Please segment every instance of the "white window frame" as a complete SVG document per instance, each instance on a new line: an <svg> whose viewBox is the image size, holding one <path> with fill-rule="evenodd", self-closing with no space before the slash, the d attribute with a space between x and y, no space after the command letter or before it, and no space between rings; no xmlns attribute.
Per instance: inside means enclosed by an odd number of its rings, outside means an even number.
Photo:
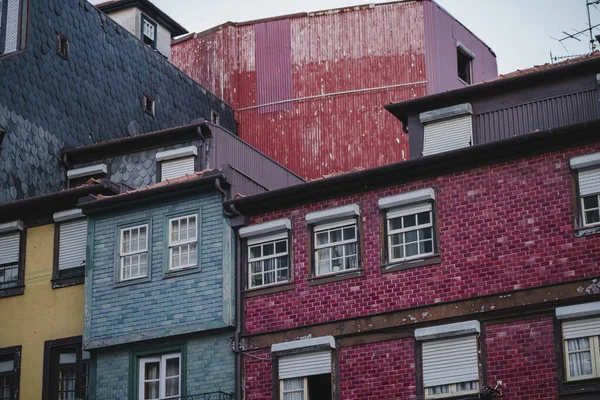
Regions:
<svg viewBox="0 0 600 400"><path fill-rule="evenodd" d="M145 396L145 364L159 362L159 399L179 399L182 395L181 389L182 365L181 353L170 353L168 354L139 358L138 384L139 400L144 400ZM174 396L166 397L166 361L174 358L178 358L179 362L178 376L179 380L178 394Z"/></svg>
<svg viewBox="0 0 600 400"><path fill-rule="evenodd" d="M302 392L303 400L309 400L308 395L308 381L307 377L301 377L297 378L293 378L281 379L279 380L280 384L280 400L287 400L285 394ZM296 389L285 391L284 388L284 381L288 380L292 380L290 379L300 379L303 381L303 385L301 389Z"/></svg>
<svg viewBox="0 0 600 400"><path fill-rule="evenodd" d="M313 250L314 262L314 276L318 277L332 275L360 269L360 262L359 257L360 249L358 237L359 237L358 222L357 217L354 218L346 219L339 221L320 224L313 226L313 242L314 246ZM334 272L332 263L331 250L330 250L329 265L330 272L321 274L319 272L319 261L318 254L319 250L330 249L334 247L337 246L343 246L343 254L340 258L344 261L348 257L345 253L345 245L356 243L356 252L354 255L356 258L356 267L354 268L343 269L344 262L342 262L342 268ZM343 234L344 229L351 226L353 227L355 232L354 239L344 241L343 236L341 241L318 245L317 236L325 231L329 232L337 229L341 229ZM340 257L335 258L339 259Z"/></svg>
<svg viewBox="0 0 600 400"><path fill-rule="evenodd" d="M406 261L428 257L434 255L436 251L434 218L433 207L432 203L421 203L407 207L391 209L386 211L386 238L388 262L399 262ZM417 241L412 243L416 243L419 251L420 251L419 243L431 240L432 246L431 252L421 253L407 257L394 258L393 253L393 248L400 246L404 248L403 254L406 255L406 247L405 234L413 231L417 231ZM391 220L411 215L415 216L416 225L407 228L391 229ZM429 212L430 220L429 224L418 224L417 215L424 212ZM431 228L431 239L421 240L419 237L419 231L426 228ZM392 235L402 234L403 239L403 243L399 245L392 245Z"/></svg>
<svg viewBox="0 0 600 400"><path fill-rule="evenodd" d="M119 229L119 275L120 281L128 281L147 277L150 266L149 263L148 244L149 236L149 224L143 224ZM142 253L146 253L146 274L134 277L124 278L124 261L126 257L130 257L135 255L139 255L140 259ZM135 251L123 252L124 236L125 232L137 230L139 236L139 229L146 228L145 248L142 250L139 249Z"/></svg>
<svg viewBox="0 0 600 400"><path fill-rule="evenodd" d="M247 240L247 254L248 258L247 265L247 270L248 276L247 280L249 289L253 289L281 284L291 281L291 265L289 244L289 235L287 229L286 231L266 236L262 236L250 239ZM265 261L271 259L276 259L284 256L287 256L287 267L283 268L276 268L272 271L265 272ZM287 272L287 279L265 284L264 276L268 273L274 272L278 278L278 272L285 269ZM274 253L267 256L262 255L263 253L263 246L273 243L274 249ZM284 240L286 244L286 252L277 253L276 248L276 244ZM252 248L256 247L261 245L261 257L252 258ZM261 264L262 271L259 273L252 273L252 263L257 263L257 262ZM262 275L263 279L262 280L263 284L259 285L253 285L253 276L257 275Z"/></svg>
<svg viewBox="0 0 600 400"><path fill-rule="evenodd" d="M198 214L191 214L183 216L168 219L168 226L169 260L169 271L175 271L192 268L198 266L198 253L199 249L198 242ZM184 240L172 241L173 226L173 222L178 221L187 220L188 224L188 232L189 230L189 222L190 218L195 218L195 238L192 239L188 238ZM188 246L188 260L189 262L189 249L194 243L196 246L196 256L193 263L188 262L187 264L174 267L173 264L173 250L178 247L180 249L179 256L181 261L181 247Z"/></svg>
<svg viewBox="0 0 600 400"><path fill-rule="evenodd" d="M590 194L592 195L580 196L579 195L580 199L581 207L581 211L583 226L587 228L588 227L594 227L600 225L600 221L596 222L590 223L587 222L586 213L586 211L594 211L594 210L600 213L600 194ZM585 208L584 203L584 199L589 197L596 197L598 202L598 207L587 209Z"/></svg>
<svg viewBox="0 0 600 400"><path fill-rule="evenodd" d="M570 339L563 339L564 357L566 374L567 381L575 381L588 379L592 379L600 377L600 345L598 336L591 336L587 337L583 337ZM572 377L570 371L571 373L569 358L568 342L571 340L577 340L579 339L588 339L589 343L589 350L583 350L573 351L570 353L578 352L589 351L591 360L592 374Z"/></svg>

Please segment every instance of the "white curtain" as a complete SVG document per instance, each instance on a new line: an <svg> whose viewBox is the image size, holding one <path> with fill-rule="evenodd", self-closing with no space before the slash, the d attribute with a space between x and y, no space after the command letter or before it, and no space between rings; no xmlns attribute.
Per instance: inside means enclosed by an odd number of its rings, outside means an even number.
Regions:
<svg viewBox="0 0 600 400"><path fill-rule="evenodd" d="M592 369L590 347L589 338L581 338L577 339L572 339L567 341L569 356L570 377L576 377L590 375L592 374Z"/></svg>
<svg viewBox="0 0 600 400"><path fill-rule="evenodd" d="M304 400L304 378L294 378L288 379L283 380L283 400Z"/></svg>

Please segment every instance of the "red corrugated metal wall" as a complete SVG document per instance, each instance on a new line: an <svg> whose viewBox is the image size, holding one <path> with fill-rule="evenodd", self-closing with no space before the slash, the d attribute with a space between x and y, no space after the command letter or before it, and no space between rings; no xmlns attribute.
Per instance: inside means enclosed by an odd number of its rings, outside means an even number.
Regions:
<svg viewBox="0 0 600 400"><path fill-rule="evenodd" d="M253 23L225 25L194 36L173 46L172 62L208 89L229 103L235 109L239 136L293 171L309 179L314 179L333 172L372 167L408 159L408 137L402 130L399 121L383 109L383 105L426 95L426 78L423 6L421 2L402 2L353 8ZM286 81L285 67L291 62L291 88ZM260 107L271 102L279 102L277 107ZM257 93L257 77L262 90ZM275 33L280 36L264 38Z"/></svg>

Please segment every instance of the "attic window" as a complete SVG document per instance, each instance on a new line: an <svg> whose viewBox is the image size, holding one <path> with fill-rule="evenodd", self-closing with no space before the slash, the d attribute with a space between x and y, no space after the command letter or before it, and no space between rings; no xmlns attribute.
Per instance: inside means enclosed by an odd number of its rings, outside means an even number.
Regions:
<svg viewBox="0 0 600 400"><path fill-rule="evenodd" d="M27 25L27 15L29 2L16 0L0 0L0 56L14 52L23 49L26 43Z"/></svg>
<svg viewBox="0 0 600 400"><path fill-rule="evenodd" d="M147 45L156 50L156 24L143 14L142 17L142 41Z"/></svg>
<svg viewBox="0 0 600 400"><path fill-rule="evenodd" d="M144 113L145 113L153 117L155 116L155 100L149 96L148 95L144 95L143 101L142 106L143 104Z"/></svg>
<svg viewBox="0 0 600 400"><path fill-rule="evenodd" d="M157 168L157 181L164 181L168 179L173 179L194 173L196 165L197 148L195 145L181 148L159 152L156 154Z"/></svg>
<svg viewBox="0 0 600 400"><path fill-rule="evenodd" d="M458 78L465 83L469 85L473 83L472 78L472 62L474 58L474 54L465 47L462 44L458 43L457 48L457 60Z"/></svg>
<svg viewBox="0 0 600 400"><path fill-rule="evenodd" d="M214 110L211 109L211 122L216 125L220 125L220 117L218 113Z"/></svg>
<svg viewBox="0 0 600 400"><path fill-rule="evenodd" d="M99 164L78 168L67 170L67 175L69 188L80 186L84 184L91 178L95 178L97 179L106 176L107 172L107 164Z"/></svg>
<svg viewBox="0 0 600 400"><path fill-rule="evenodd" d="M471 146L473 144L472 111L471 104L466 103L458 105L430 111L420 114L420 120L424 126L423 150L422 155L426 156L454 150Z"/></svg>
<svg viewBox="0 0 600 400"><path fill-rule="evenodd" d="M56 47L56 51L58 55L64 59L68 60L69 58L69 43L68 38L64 35L58 32L57 36Z"/></svg>

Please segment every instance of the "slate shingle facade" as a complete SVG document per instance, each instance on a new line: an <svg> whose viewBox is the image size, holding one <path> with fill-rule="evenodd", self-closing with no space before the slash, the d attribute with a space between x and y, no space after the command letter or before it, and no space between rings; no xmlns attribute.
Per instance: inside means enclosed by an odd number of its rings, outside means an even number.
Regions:
<svg viewBox="0 0 600 400"><path fill-rule="evenodd" d="M117 24L83 0L40 0L31 2L27 50L21 53L9 54L0 58L0 130L6 132L0 151L0 203L53 192L64 188L65 173L59 162L60 149L186 124L197 118L210 119L211 108L219 113L221 124L230 131L235 131L233 110L216 97L197 84ZM56 54L56 39L59 32L69 39L69 59L65 60ZM156 117L144 114L141 103L145 94L156 100Z"/></svg>

